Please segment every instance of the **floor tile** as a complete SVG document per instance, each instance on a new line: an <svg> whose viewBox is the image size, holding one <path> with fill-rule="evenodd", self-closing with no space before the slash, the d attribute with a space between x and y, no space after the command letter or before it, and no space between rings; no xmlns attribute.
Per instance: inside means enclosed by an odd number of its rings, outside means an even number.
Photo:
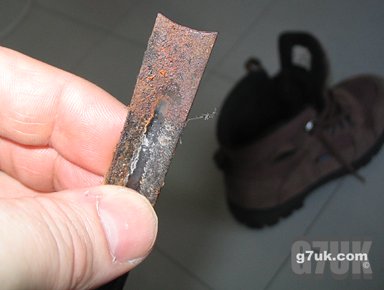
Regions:
<svg viewBox="0 0 384 290"><path fill-rule="evenodd" d="M269 289L281 289L282 286L295 287L295 289L383 289L384 285L384 278L382 275L384 268L382 261L384 255L384 251L382 246L384 242L384 235L382 230L384 223L384 213L381 205L384 204L384 197L383 193L384 181L382 177L382 173L384 169L384 152L383 150L367 167L359 171L366 179L366 183L362 184L353 177L348 177L344 178L342 186L333 197L329 205L322 213L308 232L305 238L309 240L361 241L364 240L372 241L372 246L369 253L369 260L373 272L371 280L361 279L352 279L350 273L343 279L336 279L330 272L329 268L325 268L324 274L319 277L309 276L303 277L293 273L291 269L291 262L290 257L286 260L280 271L275 278L271 282ZM300 284L300 288L295 286Z"/></svg>
<svg viewBox="0 0 384 290"><path fill-rule="evenodd" d="M77 74L95 83L110 93L124 103L128 104L134 88L141 64L145 49L145 47L136 46L121 38L117 38L113 36L107 36L95 46L83 60L77 64L74 70Z"/></svg>
<svg viewBox="0 0 384 290"><path fill-rule="evenodd" d="M198 280L190 273L186 271L166 255L165 255L159 250L155 248L147 259L130 273L125 286L124 290L133 290L137 289L142 290L167 289L177 289L200 290L208 290L212 288L204 284L204 282Z"/></svg>
<svg viewBox="0 0 384 290"><path fill-rule="evenodd" d="M332 79L336 81L351 75L365 72L384 73L384 62L376 60L384 59L384 38L380 36L384 21L383 13L384 7L384 2L379 0L368 0L362 5L361 1L355 0L331 1L333 0L317 1L293 0L283 1L279 0L274 2L262 16L249 33L234 49L218 69L222 73L237 78L244 74L243 64L245 60L251 56L255 56L261 59L267 69L272 73L278 70L277 38L280 32L290 30L308 31L317 36L328 52L332 71Z"/></svg>
<svg viewBox="0 0 384 290"><path fill-rule="evenodd" d="M31 5L31 0L2 0L0 3L0 39L1 39L10 33L23 19L26 15L30 9Z"/></svg>
<svg viewBox="0 0 384 290"><path fill-rule="evenodd" d="M80 60L98 39L103 36L99 32L82 26L58 15L53 15L45 10L38 7L33 7L20 24L14 30L1 40L2 45L15 49L45 62L65 69L69 69Z"/></svg>
<svg viewBox="0 0 384 290"><path fill-rule="evenodd" d="M144 44L146 44L148 40L158 13L162 13L167 17L180 24L194 26L198 23L198 17L196 17L200 12L202 8L201 5L203 2L202 0L196 1L184 1L184 2L168 0L164 1L159 1L153 0L151 1L142 1L136 5L128 14L122 22L116 27L115 32L128 38L129 40Z"/></svg>
<svg viewBox="0 0 384 290"><path fill-rule="evenodd" d="M45 7L69 16L81 22L87 23L107 29L112 29L125 15L130 8L135 4L136 0L110 0L106 1L102 0L68 0L64 1L58 0L34 0L39 4Z"/></svg>
<svg viewBox="0 0 384 290"><path fill-rule="evenodd" d="M206 186L207 191L203 191L199 179L195 177L190 183L184 183L183 187L170 186L162 192L158 208L160 224L159 232L158 247L168 254L214 289L263 289L267 284L276 270L284 260L292 244L304 231L330 196L336 185L333 183L315 192L307 201L303 209L296 212L290 217L280 222L277 226L257 231L246 228L234 222L227 209L223 197L223 187L219 185L213 186ZM211 174L212 179L220 178ZM205 201L201 195L206 194Z"/></svg>

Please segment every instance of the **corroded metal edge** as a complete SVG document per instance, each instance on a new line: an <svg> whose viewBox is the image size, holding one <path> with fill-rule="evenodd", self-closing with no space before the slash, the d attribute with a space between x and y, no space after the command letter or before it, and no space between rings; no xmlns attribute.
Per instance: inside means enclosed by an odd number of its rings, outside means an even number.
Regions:
<svg viewBox="0 0 384 290"><path fill-rule="evenodd" d="M162 15L158 14L144 57L131 102L128 108L128 114L120 140L116 148L111 166L105 177L105 183L126 186L136 190L148 198L153 206L164 183L164 179L182 131L184 127L201 79L218 33L198 31L176 24Z"/></svg>

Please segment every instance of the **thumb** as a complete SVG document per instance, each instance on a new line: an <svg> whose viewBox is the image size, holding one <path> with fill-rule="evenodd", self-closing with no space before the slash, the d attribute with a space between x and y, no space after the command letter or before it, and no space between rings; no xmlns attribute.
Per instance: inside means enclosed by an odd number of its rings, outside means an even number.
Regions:
<svg viewBox="0 0 384 290"><path fill-rule="evenodd" d="M132 190L116 186L106 185L92 188L72 190L35 196L0 200L0 281L2 289L88 289L97 287L117 277L130 270L147 256L153 246L157 231L157 218L152 207L146 199Z"/></svg>

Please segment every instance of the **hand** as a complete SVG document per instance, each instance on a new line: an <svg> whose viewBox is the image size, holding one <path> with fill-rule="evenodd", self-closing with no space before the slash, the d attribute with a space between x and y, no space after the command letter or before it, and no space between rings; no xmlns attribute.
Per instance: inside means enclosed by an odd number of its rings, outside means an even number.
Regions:
<svg viewBox="0 0 384 290"><path fill-rule="evenodd" d="M151 206L144 197L132 190L116 186L100 185L111 161L113 152L123 126L126 113L126 107L101 89L82 79L11 50L0 47L0 262L0 273L1 289L85 289L94 288L130 270L147 256L153 245L157 231L157 218Z"/></svg>

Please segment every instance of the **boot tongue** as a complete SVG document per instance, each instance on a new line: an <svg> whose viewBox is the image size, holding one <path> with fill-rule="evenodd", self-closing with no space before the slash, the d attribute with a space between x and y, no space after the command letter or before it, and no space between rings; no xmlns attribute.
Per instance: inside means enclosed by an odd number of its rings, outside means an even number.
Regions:
<svg viewBox="0 0 384 290"><path fill-rule="evenodd" d="M281 71L274 79L273 89L274 91L274 98L278 100L282 115L285 119L289 119L297 115L305 108L309 106L316 108L316 102L314 99L318 97L318 93L314 91L310 84L311 84L310 77L305 69L300 67L293 66L288 69Z"/></svg>
<svg viewBox="0 0 384 290"><path fill-rule="evenodd" d="M342 153L332 142L324 131L327 131L327 128L335 127L340 120L343 116L343 111L340 105L336 100L334 95L331 90L326 94L325 106L321 113L318 113L316 118L312 120L306 124L306 131L314 136L333 157L344 169L355 177L364 184L365 180L356 170L352 164L345 159ZM312 124L310 127L307 125Z"/></svg>

